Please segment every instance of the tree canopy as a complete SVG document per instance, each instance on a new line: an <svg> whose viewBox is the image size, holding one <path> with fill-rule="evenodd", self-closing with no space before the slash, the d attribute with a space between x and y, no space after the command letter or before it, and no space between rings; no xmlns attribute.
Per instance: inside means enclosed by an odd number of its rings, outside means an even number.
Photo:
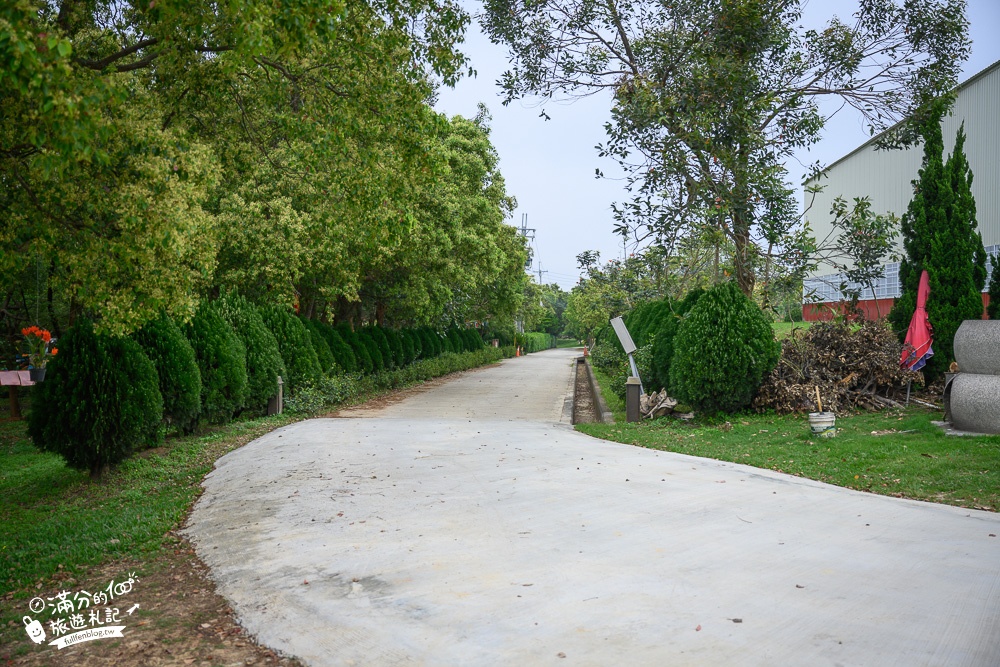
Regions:
<svg viewBox="0 0 1000 667"><path fill-rule="evenodd" d="M305 315L349 321L389 317L402 324L437 324L513 315L520 300L524 247L505 221L512 208L489 137L488 116L449 120L429 107L436 85L454 83L469 67L459 48L469 17L455 0L272 3L247 0L198 5L160 0L148 3L13 0L0 8L0 293L5 296L8 332L43 309L55 330L86 314L102 332L126 333L163 314L190 320L202 299L234 291L261 305L301 308Z"/></svg>
<svg viewBox="0 0 1000 667"><path fill-rule="evenodd" d="M606 91L613 98L606 143L598 147L601 156L614 158L625 171L632 199L615 207L616 231L673 248L679 239L714 231L732 243L735 277L745 294L752 294L758 282L765 288L775 275L803 272L808 265L812 244L798 220L797 206L784 163L800 149L819 141L825 122L823 100L857 109L873 134L892 128L900 120L909 119L884 138L887 144L911 143L931 100L949 95L970 49L963 0L864 0L852 19L833 18L820 30L800 28L802 2L795 0L676 0L666 3L644 0L486 0L483 26L491 40L509 46L511 69L500 79L508 101L529 95L552 100Z"/></svg>

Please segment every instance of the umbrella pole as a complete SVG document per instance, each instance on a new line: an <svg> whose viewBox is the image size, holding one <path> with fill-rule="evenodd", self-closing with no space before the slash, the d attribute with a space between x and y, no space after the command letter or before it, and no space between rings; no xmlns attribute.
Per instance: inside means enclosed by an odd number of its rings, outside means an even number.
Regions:
<svg viewBox="0 0 1000 667"><path fill-rule="evenodd" d="M907 389L906 406L908 406L910 398L910 393L911 385L912 381L908 381Z"/></svg>

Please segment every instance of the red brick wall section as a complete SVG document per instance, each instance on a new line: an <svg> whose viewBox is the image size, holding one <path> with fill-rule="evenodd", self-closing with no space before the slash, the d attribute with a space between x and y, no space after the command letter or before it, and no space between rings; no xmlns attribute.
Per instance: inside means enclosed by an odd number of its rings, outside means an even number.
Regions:
<svg viewBox="0 0 1000 667"><path fill-rule="evenodd" d="M824 321L833 319L835 312L844 313L846 304L840 303L823 303L819 304L803 304L802 311L804 321ZM876 300L861 300L858 304L864 314L864 319L873 320L883 318L887 316L894 303L894 299L880 299ZM986 309L990 302L988 293L983 293L983 319L987 319Z"/></svg>

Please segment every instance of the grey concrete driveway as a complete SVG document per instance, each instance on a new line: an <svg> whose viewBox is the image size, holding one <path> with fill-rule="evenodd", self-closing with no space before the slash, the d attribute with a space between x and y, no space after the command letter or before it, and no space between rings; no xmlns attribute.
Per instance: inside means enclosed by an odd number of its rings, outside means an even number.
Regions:
<svg viewBox="0 0 1000 667"><path fill-rule="evenodd" d="M413 395L373 417L313 420L280 429L220 459L186 529L244 626L263 643L314 665L967 665L995 667L1000 659L1000 515L859 493L758 469L604 442L577 433L563 421L574 353L555 350L509 361Z"/></svg>

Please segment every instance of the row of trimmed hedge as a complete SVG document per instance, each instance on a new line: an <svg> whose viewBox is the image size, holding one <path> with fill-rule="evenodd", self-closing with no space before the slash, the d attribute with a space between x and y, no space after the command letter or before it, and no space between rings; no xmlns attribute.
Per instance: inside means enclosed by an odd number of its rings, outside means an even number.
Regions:
<svg viewBox="0 0 1000 667"><path fill-rule="evenodd" d="M530 353L542 351L557 347L556 336L542 332L530 332L516 335L517 344L521 347L524 353Z"/></svg>
<svg viewBox="0 0 1000 667"><path fill-rule="evenodd" d="M215 301L202 303L191 322L180 326L164 315L128 338L97 334L89 321L79 321L60 339L60 354L49 362L46 380L35 388L28 431L38 448L62 455L70 466L99 475L104 468L124 459L134 450L156 444L169 428L189 433L203 423L225 423L240 414L254 416L265 414L270 399L277 394L279 375L292 407L314 404L317 390L330 402L343 393L342 386L368 386L360 382L367 377L375 389L450 371L444 369L503 354L499 351L487 351L476 330L452 328L442 335L430 328L394 330L370 325L356 330L298 317L285 309L273 307L259 308L238 295L227 295ZM482 354L459 361L468 351ZM430 363L443 355L450 358L438 364Z"/></svg>

